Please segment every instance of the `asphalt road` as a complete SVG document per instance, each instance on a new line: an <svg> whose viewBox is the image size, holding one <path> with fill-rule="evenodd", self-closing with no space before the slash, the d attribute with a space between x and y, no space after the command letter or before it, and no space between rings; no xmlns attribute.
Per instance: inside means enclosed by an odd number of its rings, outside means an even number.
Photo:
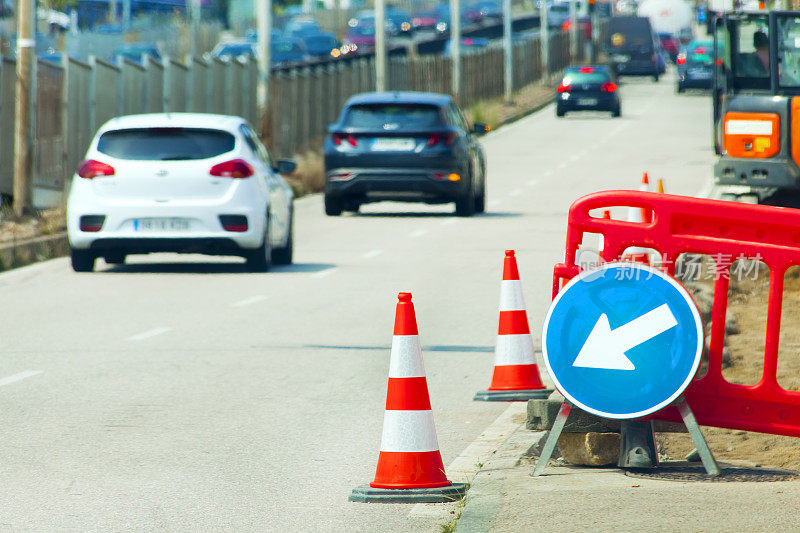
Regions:
<svg viewBox="0 0 800 533"><path fill-rule="evenodd" d="M507 406L472 402L473 393L487 386L491 370L503 249L516 248L533 330L538 332L549 300L552 265L563 258L566 213L570 203L584 193L611 188L635 188L646 169L652 178L663 178L668 192L695 195L709 180L711 166L710 101L705 95L674 95L674 82L667 76L658 85L649 80L623 80L623 118L613 120L606 114L571 115L556 120L552 106L484 138L489 165L488 214L470 219L455 218L451 206L380 204L365 207L361 215L325 218L320 196L297 201L297 264L266 274L248 274L236 260L162 255L133 258L130 264L113 268L100 261L98 273L78 275L63 258L0 275L2 357L0 361L0 423L3 428L0 467L0 528L24 530L112 530L437 531L438 521L422 516L409 517L410 506L347 503L351 488L372 480L379 448L396 292L413 292L443 462L448 466Z"/></svg>

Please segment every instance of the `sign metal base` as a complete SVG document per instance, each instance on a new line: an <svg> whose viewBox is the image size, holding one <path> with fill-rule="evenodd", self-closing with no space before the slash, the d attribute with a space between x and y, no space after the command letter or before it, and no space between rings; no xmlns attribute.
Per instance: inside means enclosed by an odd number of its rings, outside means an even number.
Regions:
<svg viewBox="0 0 800 533"><path fill-rule="evenodd" d="M707 474L711 476L718 476L721 471L705 439L690 407L684 396L680 395L674 403L678 410L697 450ZM536 477L542 474L553 453L573 406L572 402L564 401L561 406L544 446L540 457L531 475Z"/></svg>

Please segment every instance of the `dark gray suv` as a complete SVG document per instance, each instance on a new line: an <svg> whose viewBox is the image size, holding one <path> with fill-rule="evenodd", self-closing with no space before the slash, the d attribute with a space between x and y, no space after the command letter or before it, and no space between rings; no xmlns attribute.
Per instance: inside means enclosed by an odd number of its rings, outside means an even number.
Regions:
<svg viewBox="0 0 800 533"><path fill-rule="evenodd" d="M489 130L483 123L471 127L449 95L417 92L385 92L356 95L348 100L337 122L331 125L324 146L326 179L325 190L325 212L335 217L344 211L357 211L361 204L386 200L430 203L428 204L455 202L457 216L467 216L484 211L486 191L484 154L476 136Z"/></svg>

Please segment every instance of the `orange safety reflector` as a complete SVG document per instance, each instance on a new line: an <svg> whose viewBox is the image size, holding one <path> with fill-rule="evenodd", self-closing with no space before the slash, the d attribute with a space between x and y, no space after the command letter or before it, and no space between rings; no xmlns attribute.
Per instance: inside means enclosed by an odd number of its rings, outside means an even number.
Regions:
<svg viewBox="0 0 800 533"><path fill-rule="evenodd" d="M774 113L755 113L727 112L724 118L724 150L730 157L747 158L771 158L779 152L780 133L780 120L778 115Z"/></svg>

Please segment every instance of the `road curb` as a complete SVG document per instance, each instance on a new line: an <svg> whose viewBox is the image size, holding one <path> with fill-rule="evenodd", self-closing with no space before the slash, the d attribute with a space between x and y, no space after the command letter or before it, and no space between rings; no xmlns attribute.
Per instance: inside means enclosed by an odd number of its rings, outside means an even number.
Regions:
<svg viewBox="0 0 800 533"><path fill-rule="evenodd" d="M466 504L460 517L456 524L456 531L462 533L482 533L490 530L497 515L500 511L504 500L506 472L515 468L528 450L539 442L546 433L545 431L533 431L525 429L524 422L514 432L497 450L476 475L472 481L470 490L467 494Z"/></svg>
<svg viewBox="0 0 800 533"><path fill-rule="evenodd" d="M9 270L69 254L69 245L66 231L57 234L37 237L20 241L14 241L0 245L0 270Z"/></svg>

